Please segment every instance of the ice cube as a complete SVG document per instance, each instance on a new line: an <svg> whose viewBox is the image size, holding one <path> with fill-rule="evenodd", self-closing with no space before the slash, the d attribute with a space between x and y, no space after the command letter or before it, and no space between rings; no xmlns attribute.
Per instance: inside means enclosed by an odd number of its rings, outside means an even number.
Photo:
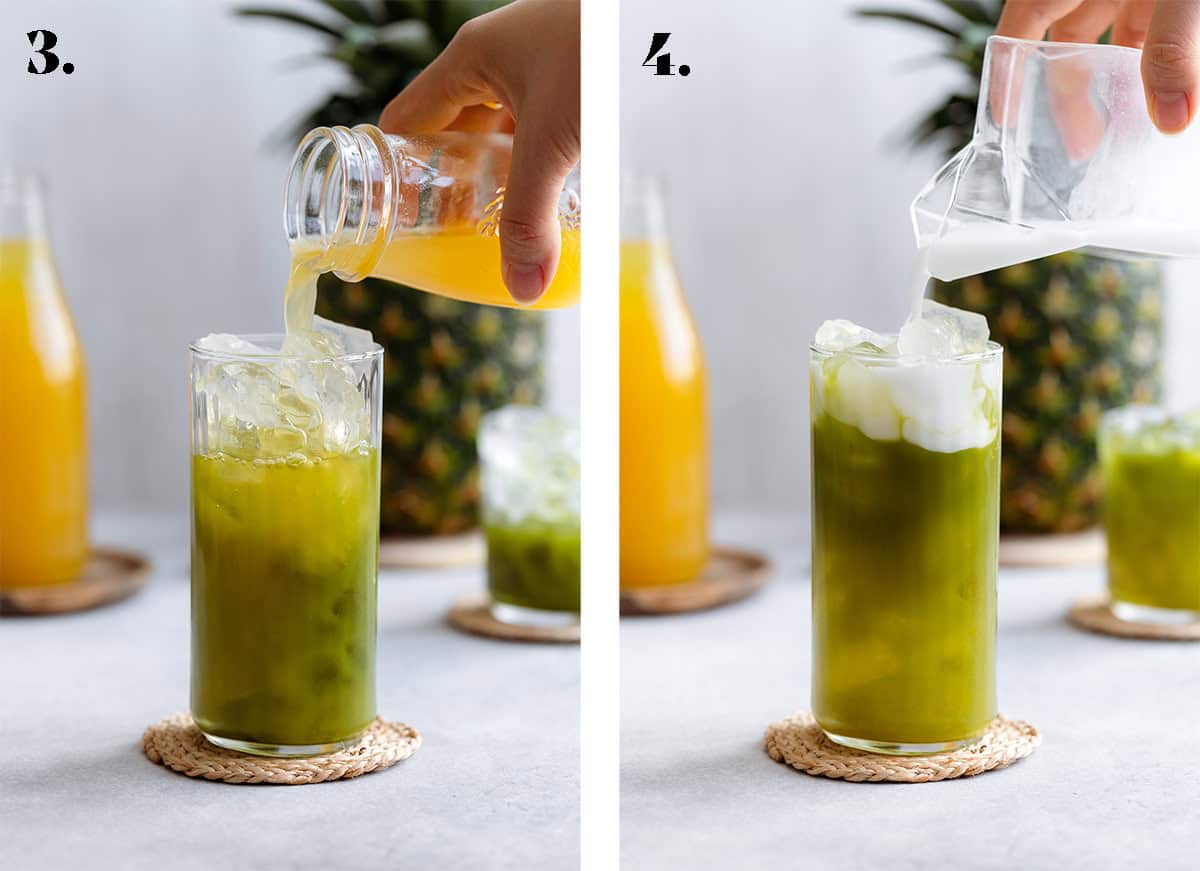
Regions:
<svg viewBox="0 0 1200 871"><path fill-rule="evenodd" d="M368 353L376 346L372 333L368 330L350 326L329 320L319 316L313 316L313 328L319 333L336 336L340 341L343 354L355 354Z"/></svg>
<svg viewBox="0 0 1200 871"><path fill-rule="evenodd" d="M986 351L989 332L986 318L981 315L944 305L933 300L924 299L919 317L910 317L901 328L897 345L900 355L933 358L945 358Z"/></svg>
<svg viewBox="0 0 1200 871"><path fill-rule="evenodd" d="M886 339L870 330L845 319L826 320L817 330L814 343L819 349L835 352L848 350L861 345L872 345L881 350L886 344Z"/></svg>
<svg viewBox="0 0 1200 871"><path fill-rule="evenodd" d="M256 345L239 336L231 334L214 333L205 336L194 343L195 347L205 352L244 356L264 356L274 353L269 350Z"/></svg>

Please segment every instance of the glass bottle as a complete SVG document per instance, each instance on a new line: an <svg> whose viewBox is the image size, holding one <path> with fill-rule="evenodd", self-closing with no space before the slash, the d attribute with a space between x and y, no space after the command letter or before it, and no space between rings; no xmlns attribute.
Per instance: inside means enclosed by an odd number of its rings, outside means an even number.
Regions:
<svg viewBox="0 0 1200 871"><path fill-rule="evenodd" d="M512 153L512 136L498 133L443 132L417 136L389 135L368 124L353 127L316 128L303 138L293 158L286 187L284 217L294 263L307 260L313 272L334 272L346 282L376 277L468 302L517 307L502 283L498 226ZM558 203L563 245L556 275L546 293L529 307L543 310L576 305L579 295L580 206L578 166L567 179Z"/></svg>
<svg viewBox="0 0 1200 871"><path fill-rule="evenodd" d="M37 177L0 167L0 322L5 332L0 347L0 587L11 588L67 583L77 578L87 558L87 456L84 359L55 267L47 235L42 190Z"/></svg>
<svg viewBox="0 0 1200 871"><path fill-rule="evenodd" d="M654 180L629 178L623 182L621 196L620 327L620 568L622 588L687 582L698 576L707 561L709 495L706 390L706 375L702 348L670 254L661 192Z"/></svg>

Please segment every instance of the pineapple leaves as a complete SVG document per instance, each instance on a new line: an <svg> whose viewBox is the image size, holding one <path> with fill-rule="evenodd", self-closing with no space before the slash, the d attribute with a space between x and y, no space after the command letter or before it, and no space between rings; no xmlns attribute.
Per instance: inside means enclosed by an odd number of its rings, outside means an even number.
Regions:
<svg viewBox="0 0 1200 871"><path fill-rule="evenodd" d="M383 21L388 22L410 19L425 19L429 17L426 10L427 3L422 0L383 0Z"/></svg>
<svg viewBox="0 0 1200 871"><path fill-rule="evenodd" d="M361 0L320 0L323 4L338 13L350 22L369 25L383 23Z"/></svg>
<svg viewBox="0 0 1200 871"><path fill-rule="evenodd" d="M320 32L336 39L340 39L342 35L335 27L311 17L288 10L262 7L243 7L235 10L235 14L242 17L256 17L292 23Z"/></svg>
<svg viewBox="0 0 1200 871"><path fill-rule="evenodd" d="M914 146L919 146L942 140L949 156L954 154L967 144L971 135L978 104L977 95L955 94L929 112L913 129L911 135Z"/></svg>
<svg viewBox="0 0 1200 871"><path fill-rule="evenodd" d="M900 10L876 8L865 8L856 10L856 15L866 18L875 18L911 24L938 32L957 41L959 37L959 32L947 25L930 18L918 14Z"/></svg>
<svg viewBox="0 0 1200 871"><path fill-rule="evenodd" d="M968 22L975 24L982 24L994 28L998 21L1001 4L984 3L979 0L941 0L942 5L949 9Z"/></svg>
<svg viewBox="0 0 1200 871"><path fill-rule="evenodd" d="M972 82L977 83L983 71L983 59L987 41L995 29L1002 7L1000 0L930 0L928 5L935 6L955 15L960 23L951 25L927 16L903 10L879 8L858 9L856 14L861 17L888 20L912 25L941 34L951 39L951 45L937 57L956 62L967 72ZM973 132L978 100L976 95L952 94L942 103L928 112L910 132L912 145L918 146L939 142L946 146L947 154L954 154L969 142Z"/></svg>
<svg viewBox="0 0 1200 871"><path fill-rule="evenodd" d="M351 78L346 88L308 111L285 135L289 139L316 126L350 126L377 118L385 105L437 56L466 20L503 5L506 0L309 0L317 15L273 7L251 6L235 9L236 15L274 20L318 32L332 39L316 57L339 63Z"/></svg>

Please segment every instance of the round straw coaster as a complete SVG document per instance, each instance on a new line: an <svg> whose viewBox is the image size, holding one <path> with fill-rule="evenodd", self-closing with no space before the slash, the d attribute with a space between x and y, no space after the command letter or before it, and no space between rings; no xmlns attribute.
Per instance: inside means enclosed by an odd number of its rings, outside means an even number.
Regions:
<svg viewBox="0 0 1200 871"><path fill-rule="evenodd" d="M389 767L409 757L420 747L422 739L417 730L402 723L392 723L377 717L359 740L351 747L324 755L304 758L286 759L248 755L209 744L187 713L179 713L147 728L142 739L143 751L150 760L187 776L236 784L265 784L300 785L352 778Z"/></svg>
<svg viewBox="0 0 1200 871"><path fill-rule="evenodd" d="M714 547L699 577L690 582L655 586L622 588L620 592L620 612L622 616L661 615L706 610L745 599L763 587L771 577L772 569L770 561L761 554L736 548Z"/></svg>
<svg viewBox="0 0 1200 871"><path fill-rule="evenodd" d="M1102 594L1094 594L1076 599L1068 614L1068 620L1077 627L1093 632L1118 637L1149 640L1200 641L1200 621L1188 623L1155 623L1125 620L1114 613L1109 598Z"/></svg>
<svg viewBox="0 0 1200 871"><path fill-rule="evenodd" d="M491 600L488 595L473 595L458 598L454 603L447 617L450 624L455 628L470 634L511 641L558 643L579 643L581 637L580 624L542 626L507 623L496 618L491 611Z"/></svg>
<svg viewBox="0 0 1200 871"><path fill-rule="evenodd" d="M86 610L121 601L131 596L143 587L149 576L149 562L139 554L112 548L92 548L78 579L68 583L31 587L0 590L0 615L39 615L69 613Z"/></svg>
<svg viewBox="0 0 1200 871"><path fill-rule="evenodd" d="M869 753L841 746L827 738L810 713L801 712L769 726L764 737L765 749L771 758L810 775L856 782L882 782L921 783L972 776L1007 766L1031 754L1042 739L1036 728L1027 723L997 716L979 741L959 750L934 755L911 757Z"/></svg>

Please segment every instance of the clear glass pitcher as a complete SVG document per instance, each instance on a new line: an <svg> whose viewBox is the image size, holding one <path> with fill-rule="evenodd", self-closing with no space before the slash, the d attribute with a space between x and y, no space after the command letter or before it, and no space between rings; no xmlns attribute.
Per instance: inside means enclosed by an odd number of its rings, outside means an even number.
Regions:
<svg viewBox="0 0 1200 871"><path fill-rule="evenodd" d="M374 276L460 300L515 307L501 277L499 234L503 197L511 160L512 138L508 134L448 132L416 136L389 135L370 125L313 129L303 138L293 158L285 189L284 227L295 257L312 256L317 272L333 272L348 282ZM534 308L560 308L578 303L579 291L580 176L578 166L567 179L558 201L562 246L556 277Z"/></svg>
<svg viewBox="0 0 1200 871"><path fill-rule="evenodd" d="M1141 51L1119 46L1040 42L993 36L987 42L973 142L944 165L913 202L911 213L918 246L925 250L928 271L944 281L1078 248L1110 256L1159 257L1200 256L1200 123L1177 135L1162 135L1149 119L1141 76Z"/></svg>
<svg viewBox="0 0 1200 871"><path fill-rule="evenodd" d="M77 578L86 560L88 510L87 471L86 389L83 353L62 290L47 236L42 188L35 176L0 167L0 320L5 334L0 346L0 506L0 588L35 586L69 582Z"/></svg>

